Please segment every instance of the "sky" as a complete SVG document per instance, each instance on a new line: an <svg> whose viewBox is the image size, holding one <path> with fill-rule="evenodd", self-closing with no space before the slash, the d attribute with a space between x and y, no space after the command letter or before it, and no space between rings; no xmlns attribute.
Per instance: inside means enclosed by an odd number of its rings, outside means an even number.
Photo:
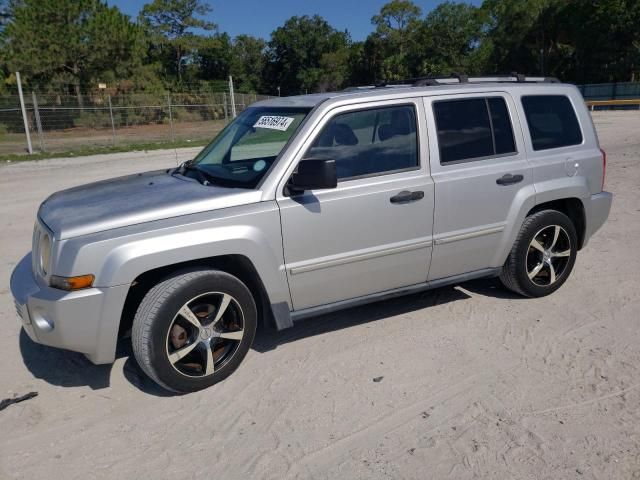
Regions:
<svg viewBox="0 0 640 480"><path fill-rule="evenodd" d="M268 39L272 31L283 24L289 18L293 16L320 14L336 29L349 31L353 40L364 40L372 30L371 19L388 0L324 0L320 1L302 0L208 0L213 9L207 19L217 24L221 33L226 32L234 37L242 33ZM151 0L107 0L108 5L116 5L125 13L135 18L144 4ZM443 1L436 0L413 0L426 13ZM468 3L479 5L482 0L468 0Z"/></svg>

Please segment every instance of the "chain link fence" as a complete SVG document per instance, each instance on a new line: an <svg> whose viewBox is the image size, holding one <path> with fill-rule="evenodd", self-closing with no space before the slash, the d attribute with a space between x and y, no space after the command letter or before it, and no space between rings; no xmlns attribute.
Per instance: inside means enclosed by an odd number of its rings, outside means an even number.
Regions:
<svg viewBox="0 0 640 480"><path fill-rule="evenodd" d="M34 153L76 152L103 147L135 148L155 144L203 143L213 138L232 117L231 97L227 92L166 93L154 94L125 94L111 95L105 92L79 95L54 95L23 92L28 126ZM19 154L27 153L27 142L19 95L0 96L0 155ZM235 93L235 109L238 114L250 104L271 97L263 95Z"/></svg>
<svg viewBox="0 0 640 480"><path fill-rule="evenodd" d="M231 97L228 92L174 92L153 94L141 93L111 95L104 91L79 95L37 94L33 92L24 92L26 117L34 153L82 152L102 147L117 147L121 149L149 148L153 145L202 144L213 138L232 117ZM18 94L0 96L0 155L27 154L27 138ZM596 100L640 99L640 83L617 83L582 85L578 86L587 101ZM235 109L238 114L252 103L272 97L264 95L237 93L235 97ZM622 105L615 108L638 109L640 105ZM597 108L614 108L610 106L601 106Z"/></svg>

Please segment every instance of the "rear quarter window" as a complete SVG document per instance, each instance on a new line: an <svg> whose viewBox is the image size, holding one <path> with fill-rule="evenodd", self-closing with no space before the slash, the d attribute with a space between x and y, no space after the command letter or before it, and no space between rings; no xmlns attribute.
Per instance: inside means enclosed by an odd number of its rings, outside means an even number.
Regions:
<svg viewBox="0 0 640 480"><path fill-rule="evenodd" d="M534 151L544 150L582 144L583 138L579 123L574 109L568 97L561 95L534 95L521 97Z"/></svg>

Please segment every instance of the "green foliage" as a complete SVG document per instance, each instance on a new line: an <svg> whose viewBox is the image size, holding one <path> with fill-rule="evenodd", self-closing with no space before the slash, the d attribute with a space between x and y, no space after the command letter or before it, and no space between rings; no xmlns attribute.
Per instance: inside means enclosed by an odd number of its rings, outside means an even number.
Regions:
<svg viewBox="0 0 640 480"><path fill-rule="evenodd" d="M417 42L421 47L410 54L410 63L414 68L414 74L426 76L439 75L449 75L455 72L461 72L473 74L482 73L481 66L476 64L477 54L477 49L482 33L482 24L480 15L477 8L471 5L462 3L445 2L441 4L428 14L417 32Z"/></svg>
<svg viewBox="0 0 640 480"><path fill-rule="evenodd" d="M229 72L233 77L239 91L256 93L262 91L263 87L263 79L262 74L265 68L266 62L266 58L265 54L266 44L264 40L247 35L238 35L233 42L230 54L231 58Z"/></svg>
<svg viewBox="0 0 640 480"><path fill-rule="evenodd" d="M99 83L107 83L109 93L141 91L162 96L168 90L220 91L227 88L228 75L234 76L236 91L291 94L335 90L350 85L363 85L428 75L512 73L552 75L573 83L637 81L640 73L640 0L484 0L479 8L465 2L445 1L424 15L412 0L390 0L370 19L375 30L362 42L353 42L347 31L338 31L320 16L291 17L266 40L243 34L233 39L210 22L211 7L206 0L149 0L135 22L104 0L0 0L0 93L5 93L15 85L15 71L20 71L26 88L59 93L75 93L81 107L80 91L94 91ZM195 116L194 112L186 110L178 115Z"/></svg>
<svg viewBox="0 0 640 480"><path fill-rule="evenodd" d="M268 63L265 73L270 86L269 90L274 93L280 86L282 94L291 94L317 91L321 80L326 81L325 75L329 72L322 71L321 64L323 57L326 65L347 56L339 54L331 60L324 55L329 54L334 54L348 48L350 39L348 33L335 30L321 16L311 16L293 17L286 21L284 25L273 32L266 53Z"/></svg>
<svg viewBox="0 0 640 480"><path fill-rule="evenodd" d="M194 68L198 79L217 79L225 78L229 73L232 60L232 46L231 39L227 33L217 34L212 37L206 37L201 39L201 43L197 47L193 64L189 66Z"/></svg>
<svg viewBox="0 0 640 480"><path fill-rule="evenodd" d="M166 61L170 59L171 68L170 73L175 74L180 81L184 65L194 61L192 57L202 45L204 38L194 33L194 29L207 30L213 30L217 25L197 17L206 16L212 9L207 3L203 3L199 0L154 0L150 3L145 5L140 13L139 18L140 23L146 28L150 35L158 56Z"/></svg>
<svg viewBox="0 0 640 480"><path fill-rule="evenodd" d="M141 30L115 7L110 8L98 0L11 0L10 5L10 19L3 32L2 57L8 71L21 71L25 80L34 87L44 89L50 88L59 91L66 85L73 85L78 92L81 85L88 85L99 80L105 74L118 79L128 79L143 62L144 39Z"/></svg>
<svg viewBox="0 0 640 480"><path fill-rule="evenodd" d="M418 47L415 42L421 13L421 9L409 0L392 0L381 8L380 13L372 17L371 22L376 28L375 32L369 37L369 51L375 50L371 56L375 59L371 67L378 78L389 80L396 80L409 77L411 68L408 62L408 55L413 51L417 51Z"/></svg>

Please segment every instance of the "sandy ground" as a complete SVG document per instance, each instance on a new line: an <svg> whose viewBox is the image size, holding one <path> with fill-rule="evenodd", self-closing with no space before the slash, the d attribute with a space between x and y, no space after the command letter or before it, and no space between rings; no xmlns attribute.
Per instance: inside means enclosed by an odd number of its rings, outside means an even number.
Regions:
<svg viewBox="0 0 640 480"><path fill-rule="evenodd" d="M262 331L244 363L233 376L213 389L185 396L167 396L139 371L125 343L114 366L93 366L80 355L34 345L20 330L8 288L11 267L28 249L37 204L50 192L86 181L176 164L174 152L157 152L16 164L0 167L0 325L0 397L36 390L40 396L0 412L0 478L132 478L147 479L228 478L460 479L483 478L516 479L640 479L640 117L639 113L595 113L601 142L609 155L607 186L616 196L609 221L580 254L573 275L558 293L543 299L521 299L510 294L493 281L476 281L312 319L281 333ZM178 151L181 160L194 152Z"/></svg>

